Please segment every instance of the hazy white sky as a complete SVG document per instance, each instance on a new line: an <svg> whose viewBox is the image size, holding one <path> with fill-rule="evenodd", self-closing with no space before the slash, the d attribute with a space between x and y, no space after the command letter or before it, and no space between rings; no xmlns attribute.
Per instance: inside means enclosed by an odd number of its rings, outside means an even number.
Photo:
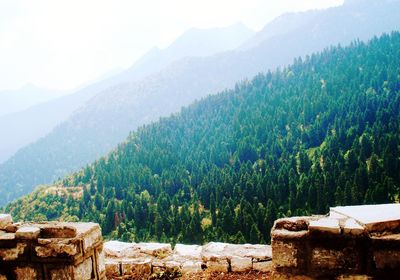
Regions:
<svg viewBox="0 0 400 280"><path fill-rule="evenodd" d="M71 89L96 78L105 73L121 67L126 68L153 46L165 47L186 30L192 27L205 28L226 26L241 21L253 30L259 30L268 22L280 14L287 12L329 7L342 4L344 0L62 0L0 0L0 90L17 88L29 82L42 87L62 89Z"/></svg>

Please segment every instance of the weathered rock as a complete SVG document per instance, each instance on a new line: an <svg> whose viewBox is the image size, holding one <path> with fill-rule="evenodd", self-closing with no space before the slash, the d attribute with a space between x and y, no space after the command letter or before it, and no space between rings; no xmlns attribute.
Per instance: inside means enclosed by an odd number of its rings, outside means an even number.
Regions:
<svg viewBox="0 0 400 280"><path fill-rule="evenodd" d="M7 214L0 214L0 230L4 230L5 228L11 224L12 224L12 219L11 215Z"/></svg>
<svg viewBox="0 0 400 280"><path fill-rule="evenodd" d="M400 250L392 250L389 249L385 250L377 250L373 252L373 259L377 269L392 269L399 268L400 266Z"/></svg>
<svg viewBox="0 0 400 280"><path fill-rule="evenodd" d="M336 278L338 280L368 280L373 279L372 277L365 275L341 275Z"/></svg>
<svg viewBox="0 0 400 280"><path fill-rule="evenodd" d="M87 253L92 248L102 243L102 236L101 229L99 225L95 223L77 223L73 225L76 228L77 232L77 238L79 238L83 240L83 249L84 253Z"/></svg>
<svg viewBox="0 0 400 280"><path fill-rule="evenodd" d="M7 232L3 231L0 231L0 239L1 241L6 240L13 240L15 239L15 235L16 234Z"/></svg>
<svg viewBox="0 0 400 280"><path fill-rule="evenodd" d="M212 260L210 260L206 262L207 271L214 272L228 272L229 268L229 264L228 261L224 259L215 258Z"/></svg>
<svg viewBox="0 0 400 280"><path fill-rule="evenodd" d="M18 229L20 225L21 227L21 223L14 223L7 225L4 229L6 232L11 233L15 233Z"/></svg>
<svg viewBox="0 0 400 280"><path fill-rule="evenodd" d="M40 228L35 226L22 226L16 231L15 236L18 239L23 239L30 240L37 239L39 236L40 232Z"/></svg>
<svg viewBox="0 0 400 280"><path fill-rule="evenodd" d="M183 262L182 267L182 272L183 274L187 274L198 273L202 271L202 262L198 261L192 261L191 260Z"/></svg>
<svg viewBox="0 0 400 280"><path fill-rule="evenodd" d="M174 249L173 254L174 259L196 260L201 260L201 258L202 246L196 245L192 245L176 244Z"/></svg>
<svg viewBox="0 0 400 280"><path fill-rule="evenodd" d="M314 221L310 221L309 228L310 232L320 232L336 234L340 234L341 230L340 225L339 227L339 222L337 219L329 218L324 218Z"/></svg>
<svg viewBox="0 0 400 280"><path fill-rule="evenodd" d="M93 271L93 265L92 258L88 258L80 264L75 267L74 270L74 275L75 279L89 280L92 279Z"/></svg>
<svg viewBox="0 0 400 280"><path fill-rule="evenodd" d="M140 250L136 243L129 243L117 241L108 241L104 243L104 252L106 257L109 258L133 258L140 257Z"/></svg>
<svg viewBox="0 0 400 280"><path fill-rule="evenodd" d="M275 267L297 267L298 263L297 257L298 251L298 250L294 244L289 242L276 241L272 243L273 263Z"/></svg>
<svg viewBox="0 0 400 280"><path fill-rule="evenodd" d="M234 272L244 272L252 270L253 266L252 260L251 258L247 258L235 256L234 255L231 259L231 270Z"/></svg>
<svg viewBox="0 0 400 280"><path fill-rule="evenodd" d="M93 279L93 265L92 260L93 259L89 258L77 266L69 265L57 267L50 270L50 279L53 280L73 280L77 279L82 280L88 280Z"/></svg>
<svg viewBox="0 0 400 280"><path fill-rule="evenodd" d="M277 240L281 240L300 239L304 238L309 235L309 231L304 231L306 230L300 231L290 231L283 229L275 229L277 230L273 230L271 235L272 239Z"/></svg>
<svg viewBox="0 0 400 280"><path fill-rule="evenodd" d="M310 221L310 217L292 217L288 218L282 218L275 221L274 226L275 229L284 229L290 231L299 231L308 230L308 226Z"/></svg>
<svg viewBox="0 0 400 280"><path fill-rule="evenodd" d="M41 227L41 237L44 238L72 238L76 237L77 233L77 229L73 226L71 226L67 224L59 223L61 224L45 224L45 225Z"/></svg>
<svg viewBox="0 0 400 280"><path fill-rule="evenodd" d="M332 213L338 213L347 217L352 218L363 225L369 232L373 232L377 231L381 232L386 231L390 231L400 227L400 204L393 203L395 204L366 205L354 206L344 206L331 208L330 211Z"/></svg>
<svg viewBox="0 0 400 280"><path fill-rule="evenodd" d="M96 250L96 265L98 273L100 278L105 276L105 259L104 252L103 248L99 248L97 249Z"/></svg>
<svg viewBox="0 0 400 280"><path fill-rule="evenodd" d="M344 223L343 230L344 234L353 235L360 235L364 234L364 227L362 226L353 219L349 218L351 219L347 219Z"/></svg>
<svg viewBox="0 0 400 280"><path fill-rule="evenodd" d="M263 261L259 262L253 262L253 270L263 272L271 272L273 269L273 262L271 261Z"/></svg>
<svg viewBox="0 0 400 280"><path fill-rule="evenodd" d="M140 261L133 259L125 259L121 261L121 268L122 276L126 276L128 275L134 279L146 279L151 273L151 259L147 259Z"/></svg>
<svg viewBox="0 0 400 280"><path fill-rule="evenodd" d="M32 267L26 266L24 267L16 267L14 270L15 279L18 280L34 280L39 279L41 278L39 270Z"/></svg>
<svg viewBox="0 0 400 280"><path fill-rule="evenodd" d="M288 274L275 271L274 271L271 276L271 279L274 280L314 280L314 278L306 276L307 275L300 275Z"/></svg>
<svg viewBox="0 0 400 280"><path fill-rule="evenodd" d="M84 280L89 279L104 280L105 276L104 257L101 253L102 247L102 240L100 228L97 224L89 223L68 223L44 222L37 223L9 224L5 230L0 230L0 258L1 266L0 271L7 275L13 275L12 279L75 279Z"/></svg>
<svg viewBox="0 0 400 280"><path fill-rule="evenodd" d="M112 259L105 259L105 267L106 275L107 279L114 279L112 278L117 277L121 276L121 266L120 262Z"/></svg>
<svg viewBox="0 0 400 280"><path fill-rule="evenodd" d="M153 256L159 258L164 258L168 256L172 255L172 249L171 244L161 243L138 243L139 249L140 247L140 252L150 256Z"/></svg>
<svg viewBox="0 0 400 280"><path fill-rule="evenodd" d="M311 256L311 263L313 267L317 270L326 269L324 270L335 269L335 268L339 269L343 267L344 257L343 252L339 250L335 250L322 248L316 248L312 251Z"/></svg>
<svg viewBox="0 0 400 280"><path fill-rule="evenodd" d="M213 242L211 242L203 246L201 254L201 256L204 261L217 259L226 257L227 253L226 252L227 243Z"/></svg>
<svg viewBox="0 0 400 280"><path fill-rule="evenodd" d="M0 258L4 261L13 261L18 259L18 257L24 253L25 249L27 246L27 244L23 243L18 243L17 242L16 247L10 248L0 248Z"/></svg>
<svg viewBox="0 0 400 280"><path fill-rule="evenodd" d="M42 258L55 257L59 256L64 254L70 256L75 256L79 251L79 243L70 240L48 239L40 239L39 237L38 242L39 246L35 246L34 250L35 250L37 256Z"/></svg>

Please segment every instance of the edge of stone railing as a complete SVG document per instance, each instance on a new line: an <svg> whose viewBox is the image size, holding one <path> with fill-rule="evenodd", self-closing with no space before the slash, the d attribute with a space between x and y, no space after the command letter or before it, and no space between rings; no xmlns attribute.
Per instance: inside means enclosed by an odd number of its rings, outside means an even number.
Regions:
<svg viewBox="0 0 400 280"><path fill-rule="evenodd" d="M176 244L173 250L171 244L159 243L127 243L116 241L109 241L104 244L106 274L108 278L116 278L129 275L139 276L144 279L152 274L164 273L166 272L177 275L186 274L196 274L204 271L209 272L244 272L253 270L263 272L271 271L272 265L272 260L271 246L267 245L260 245L244 244L240 245L224 243L212 242L203 246Z"/></svg>
<svg viewBox="0 0 400 280"><path fill-rule="evenodd" d="M274 272L272 278L279 279L290 279L294 277L302 277L306 279L324 278L329 279L394 279L400 275L400 204L386 204L384 205L370 205L341 207L331 208L330 214L326 216L313 216L285 218L276 220L272 232L272 247Z"/></svg>

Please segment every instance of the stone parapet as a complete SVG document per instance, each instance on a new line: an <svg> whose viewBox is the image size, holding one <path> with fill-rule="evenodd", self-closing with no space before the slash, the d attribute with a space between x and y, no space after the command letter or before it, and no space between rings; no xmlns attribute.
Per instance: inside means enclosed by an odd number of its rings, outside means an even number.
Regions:
<svg viewBox="0 0 400 280"><path fill-rule="evenodd" d="M270 245L253 245L249 244L239 245L232 244L211 242L203 246L176 244L173 250L170 244L146 243L127 243L116 241L109 241L104 244L106 274L108 279L121 279L134 276L138 279L146 279L151 275L155 276L168 274L169 275L196 274L204 271L209 272L242 272L254 270L263 272L270 271L272 266L272 251Z"/></svg>
<svg viewBox="0 0 400 280"><path fill-rule="evenodd" d="M318 216L283 218L276 221L272 230L272 247L274 272L273 279L290 279L294 277L333 279L368 279L372 278L381 279L394 279L400 275L400 204L376 205L342 207L332 208L328 216Z"/></svg>
<svg viewBox="0 0 400 280"><path fill-rule="evenodd" d="M34 223L12 223L11 216L2 214L0 218L0 279L15 279L19 280L34 279L54 280L65 279L77 280L96 279L105 279L105 269L103 253L103 244L101 230L98 224L92 223L66 223L56 222Z"/></svg>

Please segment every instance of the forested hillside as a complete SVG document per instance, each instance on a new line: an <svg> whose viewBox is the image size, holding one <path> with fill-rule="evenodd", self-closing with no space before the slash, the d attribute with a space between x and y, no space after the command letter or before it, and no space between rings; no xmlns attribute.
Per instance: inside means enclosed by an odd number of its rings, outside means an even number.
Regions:
<svg viewBox="0 0 400 280"><path fill-rule="evenodd" d="M382 33L400 29L400 0L361 0L358 5L345 2L343 6L317 11L309 11L298 14L287 14L268 24L251 41L246 47L205 57L187 57L173 63L157 73L140 80L133 79L138 72L147 72L148 68L139 63L127 72L131 82L96 90L96 96L87 102L85 106L43 138L20 150L12 157L0 166L0 207L14 199L32 191L35 185L49 183L72 172L76 171L107 153L126 138L129 133L143 125L178 112L182 106L186 106L203 97L234 87L236 82L253 77L259 72L290 64L295 57L302 56L321 50L327 46L340 44L347 45L356 38L366 40ZM160 58L152 59L153 55L149 54L143 62L150 62L150 69L161 69L160 65L151 63L157 61L164 65ZM180 42L173 53L188 54L182 51L181 46L186 46ZM227 41L226 39L215 41L212 35L209 44ZM201 46L206 45L197 40L196 45ZM221 30L217 33L224 37Z"/></svg>
<svg viewBox="0 0 400 280"><path fill-rule="evenodd" d="M6 211L11 212L15 219L34 220L56 219L93 221L101 223L104 234L124 240L150 240L195 243L202 243L210 240L217 241L262 243L269 242L269 234L273 221L279 216L326 213L329 206L398 201L400 182L400 35L396 32L364 43L358 41L347 47L332 47L318 54L296 59L290 67L255 76L253 80L240 83L232 90L211 96L183 109L180 113L132 132L127 140L107 156L58 183L59 189L44 187L6 207Z"/></svg>

